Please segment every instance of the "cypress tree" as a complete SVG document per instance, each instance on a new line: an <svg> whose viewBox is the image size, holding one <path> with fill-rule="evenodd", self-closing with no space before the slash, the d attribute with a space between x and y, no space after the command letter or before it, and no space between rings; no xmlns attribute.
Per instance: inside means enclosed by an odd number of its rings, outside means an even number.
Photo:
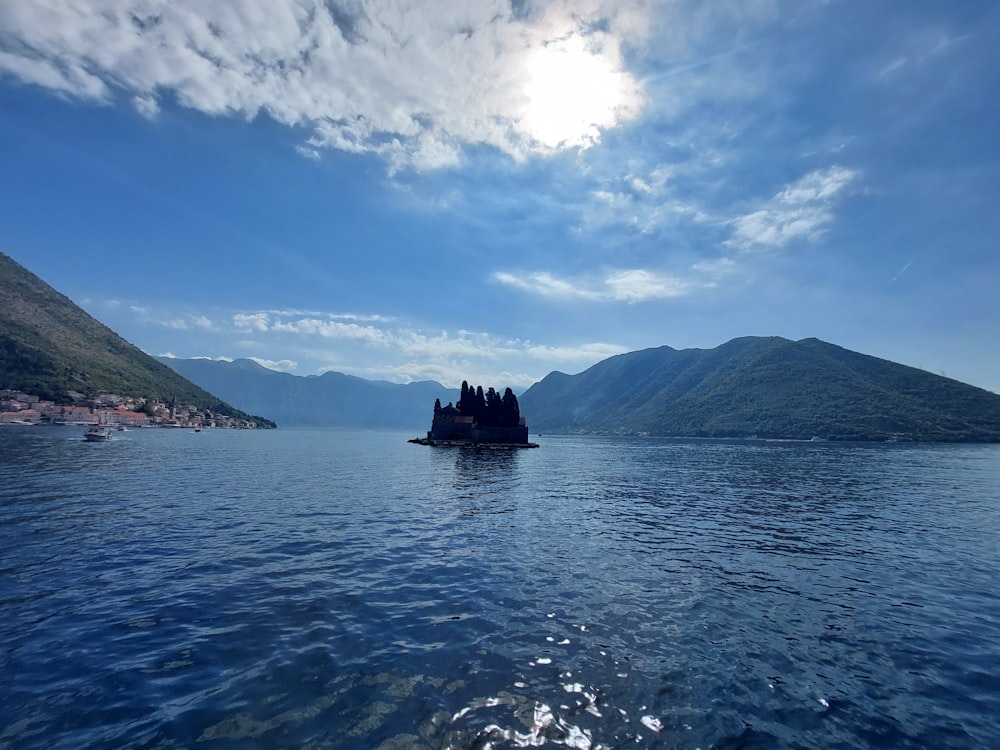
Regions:
<svg viewBox="0 0 1000 750"><path fill-rule="evenodd" d="M476 387L475 398L475 415L477 422L483 422L486 418L486 407L487 405L482 386L480 385Z"/></svg>
<svg viewBox="0 0 1000 750"><path fill-rule="evenodd" d="M520 420L519 406L517 399L511 388L507 387L502 398L503 410L503 422L505 426L513 427L518 425Z"/></svg>
<svg viewBox="0 0 1000 750"><path fill-rule="evenodd" d="M463 380L461 387L461 394L460 399L457 405L458 410L464 414L472 413L466 411L471 405L469 402L469 387L467 381Z"/></svg>

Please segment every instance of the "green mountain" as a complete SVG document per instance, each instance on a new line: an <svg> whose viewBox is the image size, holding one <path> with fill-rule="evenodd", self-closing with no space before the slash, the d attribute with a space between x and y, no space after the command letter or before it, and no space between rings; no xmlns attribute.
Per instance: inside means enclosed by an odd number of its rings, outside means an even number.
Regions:
<svg viewBox="0 0 1000 750"><path fill-rule="evenodd" d="M854 352L813 338L794 341L778 338L737 338L712 350L656 348L611 357L574 376L553 372L520 396L521 410L535 431L704 437L821 438L840 440L1000 441L1000 395L910 367Z"/></svg>
<svg viewBox="0 0 1000 750"><path fill-rule="evenodd" d="M182 359L160 358L162 362L192 381L243 409L265 411L283 426L313 426L394 429L411 429L421 434L430 428L435 398L443 403L458 401L459 392L432 381L401 384L369 380L332 371L318 376L298 376L270 370L247 358L230 362L202 359Z"/></svg>
<svg viewBox="0 0 1000 750"><path fill-rule="evenodd" d="M223 415L257 422L258 426L275 426L270 420L249 416L189 381L120 337L39 278L4 254L0 252L0 389L19 390L61 403L72 403L72 393L80 393L87 397L111 394L168 402L172 399Z"/></svg>

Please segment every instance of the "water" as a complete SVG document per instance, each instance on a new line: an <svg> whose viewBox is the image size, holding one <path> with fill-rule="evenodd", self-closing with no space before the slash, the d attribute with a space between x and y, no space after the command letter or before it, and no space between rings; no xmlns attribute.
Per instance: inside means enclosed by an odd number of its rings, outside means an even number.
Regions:
<svg viewBox="0 0 1000 750"><path fill-rule="evenodd" d="M506 748L548 745L578 748L1000 748L1000 447L543 438L537 450L438 449L406 444L407 435L386 433L136 430L105 444L84 444L78 428L0 428L0 748Z"/></svg>

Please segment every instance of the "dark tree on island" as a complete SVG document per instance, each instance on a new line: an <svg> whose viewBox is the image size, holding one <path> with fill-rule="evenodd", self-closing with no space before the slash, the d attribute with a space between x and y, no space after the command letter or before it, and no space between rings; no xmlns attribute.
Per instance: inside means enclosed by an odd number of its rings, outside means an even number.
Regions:
<svg viewBox="0 0 1000 750"><path fill-rule="evenodd" d="M521 416L517 398L511 388L507 386L502 395L492 386L484 391L482 386L470 386L468 382L463 380L458 403L442 406L439 399L435 401L432 425L426 439L416 439L412 441L426 444L453 443L497 444L515 446L538 447L528 441L528 427Z"/></svg>
<svg viewBox="0 0 1000 750"><path fill-rule="evenodd" d="M510 388L506 388L503 397L491 386L484 394L482 386L478 386L475 390L467 388L457 407L462 417L472 417L477 425L481 427L518 427L520 420L520 412L516 396Z"/></svg>
<svg viewBox="0 0 1000 750"><path fill-rule="evenodd" d="M519 405L516 396L508 386L505 390L502 400L502 426L518 426L520 419L520 414Z"/></svg>
<svg viewBox="0 0 1000 750"><path fill-rule="evenodd" d="M477 424L484 427L515 427L519 424L520 412L517 399L511 388L507 387L502 397L492 386L485 391L481 385L474 387L470 386L467 381L463 381L459 400L454 408L464 417L472 417ZM435 402L435 414L441 411L440 400Z"/></svg>

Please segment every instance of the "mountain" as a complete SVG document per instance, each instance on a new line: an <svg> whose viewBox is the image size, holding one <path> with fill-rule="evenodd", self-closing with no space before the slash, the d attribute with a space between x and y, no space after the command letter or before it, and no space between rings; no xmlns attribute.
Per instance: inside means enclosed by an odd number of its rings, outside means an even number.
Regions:
<svg viewBox="0 0 1000 750"><path fill-rule="evenodd" d="M74 400L72 393L82 393L86 398L108 393L165 402L172 400L222 415L253 421L260 426L275 426L268 420L246 414L186 379L120 337L32 273L0 252L0 389L18 390L66 405Z"/></svg>
<svg viewBox="0 0 1000 750"><path fill-rule="evenodd" d="M746 337L732 340L712 350L657 348L613 356L574 376L553 372L527 390L518 400L534 431L705 437L747 437L805 439L816 437L841 440L1000 441L1000 395L921 370L851 351L813 338L793 341L777 337Z"/></svg>
<svg viewBox="0 0 1000 750"><path fill-rule="evenodd" d="M457 401L459 393L432 381L399 384L369 380L336 372L328 372L318 376L298 376L266 369L248 358L229 362L204 359L182 359L160 358L162 362L194 382L246 410L266 412L284 426L330 426L334 427L411 429L423 433L431 425L434 401L439 398L443 404Z"/></svg>

